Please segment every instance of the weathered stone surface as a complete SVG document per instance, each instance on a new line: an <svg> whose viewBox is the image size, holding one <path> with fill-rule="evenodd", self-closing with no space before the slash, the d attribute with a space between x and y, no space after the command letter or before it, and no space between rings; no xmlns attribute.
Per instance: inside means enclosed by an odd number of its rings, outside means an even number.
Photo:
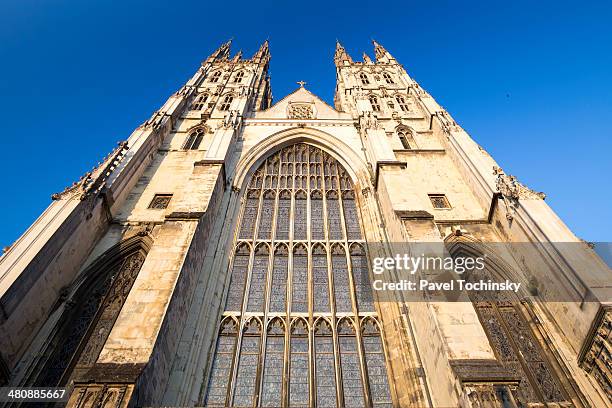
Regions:
<svg viewBox="0 0 612 408"><path fill-rule="evenodd" d="M108 163L59 196L0 260L0 367L10 385L32 385L48 353L49 342L70 306L70 294L87 281L92 266L135 237L147 237L146 257L95 363L77 374L69 407L123 407L131 405L204 405L222 316L236 320L238 313L224 313L241 214L251 180L265 161L286 146L302 143L316 147L339 163L350 182L364 241L379 244L368 248L370 257L409 251L414 243L446 244L452 253L471 242L580 242L537 194L499 170L494 160L417 84L382 46L375 44L376 61L354 62L339 44L336 51L337 85L333 108L305 88L304 84L272 106L268 72L269 52L266 42L252 58L231 57L227 43L205 60L194 76L130 136L120 156L97 178ZM603 313L611 297L609 270L587 245L577 246L571 257L544 251L534 254L508 248L499 261L505 275L528 285L534 277L549 290L581 292L587 302L524 302L487 308L471 303L414 302L399 293L388 299L378 299L375 312L359 313L357 328L375 318L380 321L393 406L477 406L487 400L494 407L507 397L519 402L584 406L609 406L609 312ZM172 195L164 208L150 208L154 196ZM435 208L429 195L444 195L449 205ZM314 372L310 372L309 402L317 399ZM524 376L529 361L538 363L538 376ZM314 327L315 315L304 313L303 327ZM375 386L366 384L364 400L370 405ZM82 186L98 186L97 194L81 195ZM287 403L289 396L286 382L281 393ZM515 332L531 342L512 340ZM355 335L363 349L362 331ZM495 332L494 321L506 329ZM351 397L337 394L339 402ZM504 361L499 350L509 352Z"/></svg>

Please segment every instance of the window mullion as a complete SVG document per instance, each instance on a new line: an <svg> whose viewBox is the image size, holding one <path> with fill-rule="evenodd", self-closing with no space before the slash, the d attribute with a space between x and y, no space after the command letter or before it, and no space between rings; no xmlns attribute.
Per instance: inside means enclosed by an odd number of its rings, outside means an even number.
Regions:
<svg viewBox="0 0 612 408"><path fill-rule="evenodd" d="M360 364L361 370L361 376L366 407L371 407L372 405L370 390L369 385L369 379L367 373L367 367L366 365L364 347L362 341L361 323L360 318L356 315L355 322L355 332Z"/></svg>

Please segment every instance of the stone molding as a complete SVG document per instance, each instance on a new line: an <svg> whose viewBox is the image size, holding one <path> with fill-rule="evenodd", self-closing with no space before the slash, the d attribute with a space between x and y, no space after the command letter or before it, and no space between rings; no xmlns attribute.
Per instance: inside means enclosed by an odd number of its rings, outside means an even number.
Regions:
<svg viewBox="0 0 612 408"><path fill-rule="evenodd" d="M64 189L61 193L56 193L51 196L52 200L72 199L83 200L92 194L101 190L105 182L113 171L119 164L125 156L125 154L129 148L128 141L118 142L118 146L97 165L92 171L88 172L81 177L78 182L73 183L73 185Z"/></svg>
<svg viewBox="0 0 612 408"><path fill-rule="evenodd" d="M501 168L494 166L493 169L493 175L497 175L496 184L496 189L502 195L506 208L506 218L510 221L512 221L519 207L519 200L535 200L539 199L544 200L546 196L543 192L535 192L519 182L515 176L505 174Z"/></svg>
<svg viewBox="0 0 612 408"><path fill-rule="evenodd" d="M601 306L594 320L591 330L584 343L579 356L579 362L581 367L587 372L592 375L602 388L612 404L612 304L605 306Z"/></svg>

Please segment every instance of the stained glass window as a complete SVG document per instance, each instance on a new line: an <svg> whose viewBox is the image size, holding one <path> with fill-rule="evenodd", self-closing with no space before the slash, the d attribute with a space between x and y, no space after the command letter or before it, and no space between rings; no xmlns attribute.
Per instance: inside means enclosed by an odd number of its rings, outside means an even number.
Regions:
<svg viewBox="0 0 612 408"><path fill-rule="evenodd" d="M284 313L286 310L286 294L287 284L288 262L288 251L285 244L280 244L277 248L275 252L273 267L271 291L270 292L270 300L269 311L275 313Z"/></svg>
<svg viewBox="0 0 612 408"><path fill-rule="evenodd" d="M384 353L379 331L377 324L374 320L367 318L362 325L362 336L367 370L372 400L373 407L392 407L392 403L387 376Z"/></svg>
<svg viewBox="0 0 612 408"><path fill-rule="evenodd" d="M307 407L309 404L309 347L307 323L301 319L294 322L291 333L290 354L290 372L289 407Z"/></svg>
<svg viewBox="0 0 612 408"><path fill-rule="evenodd" d="M315 190L311 195L311 218L310 222L311 232L311 236L313 240L324 240L324 225L323 204L322 195L319 190Z"/></svg>
<svg viewBox="0 0 612 408"><path fill-rule="evenodd" d="M250 249L248 245L243 243L237 248L233 263L229 293L228 294L226 304L226 310L235 311L240 311L244 293L244 289L250 258Z"/></svg>
<svg viewBox="0 0 612 408"><path fill-rule="evenodd" d="M321 320L316 324L314 341L315 351L316 392L317 404L318 407L337 407L336 396L335 367L334 356L334 345L331 326L326 320Z"/></svg>
<svg viewBox="0 0 612 408"><path fill-rule="evenodd" d="M194 100L191 106L191 110L201 110L203 109L208 98L208 94L203 93L205 94L199 94Z"/></svg>
<svg viewBox="0 0 612 408"><path fill-rule="evenodd" d="M243 215L240 232L240 239L253 239L253 232L258 212L259 202L259 198L260 192L257 190L250 190L247 194L245 208L243 212Z"/></svg>
<svg viewBox="0 0 612 408"><path fill-rule="evenodd" d="M211 372L209 383L209 390L207 400L207 406L226 406L226 401L229 381L231 374L232 361L234 356L237 333L236 322L229 317L222 323L221 332L217 341L217 350Z"/></svg>
<svg viewBox="0 0 612 408"><path fill-rule="evenodd" d="M258 320L253 318L248 322L244 328L239 356L235 386L232 406L237 407L252 407L254 403L257 380L257 371L259 360L261 353L260 347L261 337L261 325Z"/></svg>
<svg viewBox="0 0 612 408"><path fill-rule="evenodd" d="M282 407L282 394L284 358L284 349L285 339L284 324L281 319L277 318L270 322L266 343L266 347L261 402L261 407Z"/></svg>
<svg viewBox="0 0 612 408"><path fill-rule="evenodd" d="M200 128L198 128L190 133L183 146L183 149L188 150L197 150L203 139L204 133L204 129Z"/></svg>
<svg viewBox="0 0 612 408"><path fill-rule="evenodd" d="M289 238L290 213L291 207L291 194L288 190L284 190L279 194L278 211L276 223L276 240L288 240Z"/></svg>
<svg viewBox="0 0 612 408"><path fill-rule="evenodd" d="M273 191L265 191L263 198L263 202L260 217L258 235L258 240L269 240L272 228L272 222L274 214L275 202L275 195Z"/></svg>
<svg viewBox="0 0 612 408"><path fill-rule="evenodd" d="M338 326L338 337L340 356L344 402L344 407L364 407L365 403L361 378L359 355L354 325L350 319L342 319Z"/></svg>
<svg viewBox="0 0 612 408"><path fill-rule="evenodd" d="M564 393L562 385L550 366L542 346L536 339L521 310L522 306L518 298L509 295L503 297L496 293L484 292L470 292L477 314L490 342L494 352L501 364L522 378L517 389L512 391L514 400L521 406L544 405L548 403L557 404L568 400ZM495 280L486 269L481 272L473 272L468 277L469 281L490 280Z"/></svg>
<svg viewBox="0 0 612 408"><path fill-rule="evenodd" d="M284 148L268 157L253 174L243 197L235 251L228 270L231 275L226 297L226 306L223 319L232 318L236 328L231 335L221 326L208 376L207 402L211 405L318 407L352 406L362 407L369 398L378 408L390 403L383 339L374 307L365 242L361 234L357 197L349 174L331 155L312 145L300 143ZM362 326L362 322L374 324L375 332Z"/></svg>
<svg viewBox="0 0 612 408"><path fill-rule="evenodd" d="M352 243L350 250L350 254L352 273L355 289L355 293L358 307L360 312L374 312L373 296L372 289L369 283L368 267L367 260L363 247L358 243Z"/></svg>
<svg viewBox="0 0 612 408"><path fill-rule="evenodd" d="M294 226L294 239L299 240L305 240L307 232L307 199L306 195L304 191L298 191L295 196Z"/></svg>
<svg viewBox="0 0 612 408"><path fill-rule="evenodd" d="M314 306L314 312L319 313L327 313L331 312L330 308L329 293L329 284L327 258L327 252L324 246L318 243L313 249L312 260L312 264L313 288L314 292L313 296Z"/></svg>
<svg viewBox="0 0 612 408"><path fill-rule="evenodd" d="M331 190L327 195L327 216L329 236L329 240L341 240L343 237L343 231L341 223L341 217L337 191Z"/></svg>
<svg viewBox="0 0 612 408"><path fill-rule="evenodd" d="M336 312L351 312L352 308L351 303L351 295L349 278L348 274L349 274L346 258L346 254L343 246L339 244L335 244L332 248L332 268L334 280L334 293L336 308Z"/></svg>
<svg viewBox="0 0 612 408"><path fill-rule="evenodd" d="M247 307L247 312L259 312L263 313L267 271L268 271L269 257L269 253L267 245L262 243L256 248L252 270Z"/></svg>
<svg viewBox="0 0 612 408"><path fill-rule="evenodd" d="M292 303L291 312L297 312L304 313L308 311L307 291L308 277L308 262L307 251L304 245L298 244L295 248L293 255L292 294Z"/></svg>

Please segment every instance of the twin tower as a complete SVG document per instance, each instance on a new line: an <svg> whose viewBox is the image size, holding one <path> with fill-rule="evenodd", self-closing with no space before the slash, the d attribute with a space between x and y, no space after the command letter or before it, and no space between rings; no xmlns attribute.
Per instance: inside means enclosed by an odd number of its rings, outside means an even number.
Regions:
<svg viewBox="0 0 612 408"><path fill-rule="evenodd" d="M0 258L0 384L12 387L68 387L68 407L186 406L453 407L603 407L612 404L610 365L612 308L608 268L587 245L575 236L538 194L503 172L495 162L379 43L374 43L375 60L354 61L339 43L334 56L337 80L333 107L306 89L303 82L292 93L273 103L269 76L270 52L266 41L250 59L231 55L228 42L204 60L192 77L97 166L63 191L53 194L49 207ZM372 287L371 259L412 253L426 247L445 256L485 255L484 279L518 282L522 290L502 298L468 295L459 302L434 302L430 293L418 299L400 291L382 294ZM411 278L394 269L384 279L394 281Z"/></svg>

